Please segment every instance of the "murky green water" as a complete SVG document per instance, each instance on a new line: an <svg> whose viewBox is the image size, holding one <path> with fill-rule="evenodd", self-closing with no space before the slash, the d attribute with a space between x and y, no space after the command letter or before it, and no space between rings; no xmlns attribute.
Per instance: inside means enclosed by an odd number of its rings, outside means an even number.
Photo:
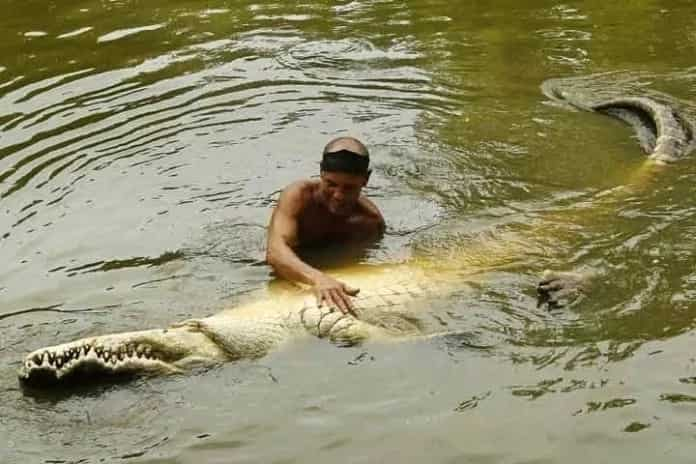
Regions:
<svg viewBox="0 0 696 464"><path fill-rule="evenodd" d="M694 353L696 208L693 203L696 163L682 163L633 186L631 178L644 159L629 129L608 118L554 107L538 89L547 78L615 71L617 79L690 101L696 92L696 7L689 1L571 2L510 2L376 1L284 3L266 2L47 2L4 0L0 29L0 357L0 462L443 462L498 463L692 462L696 446L696 363ZM279 190L291 180L317 174L319 150L329 138L342 134L358 135L370 146L376 166L368 193L383 210L390 226L386 237L365 261L391 262L419 254L463 256L473 267L481 243L510 251L504 265L485 268L488 282L451 299L453 323L468 330L481 349L457 338L341 349L317 340L307 340L259 361L230 364L188 377L143 380L59 398L24 396L14 374L26 351L89 334L152 327L217 311L271 279L262 263L264 228ZM541 270L593 269L602 273L591 295L574 308L550 313L537 307L533 288ZM11 314L38 307L48 311Z"/></svg>

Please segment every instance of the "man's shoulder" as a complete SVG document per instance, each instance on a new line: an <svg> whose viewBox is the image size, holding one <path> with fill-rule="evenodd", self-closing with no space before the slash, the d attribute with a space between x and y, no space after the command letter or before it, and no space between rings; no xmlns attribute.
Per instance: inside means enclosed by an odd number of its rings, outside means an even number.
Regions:
<svg viewBox="0 0 696 464"><path fill-rule="evenodd" d="M359 201L360 209L360 213L356 219L358 223L371 228L376 228L383 231L385 224L384 217L378 208L372 201L362 195Z"/></svg>
<svg viewBox="0 0 696 464"><path fill-rule="evenodd" d="M376 204L368 198L363 195L360 196L359 203L362 211L365 216L371 218L381 220L383 221L383 216Z"/></svg>
<svg viewBox="0 0 696 464"><path fill-rule="evenodd" d="M296 213L303 209L311 200L317 185L317 182L310 179L296 181L288 185L282 190L276 207L287 212L294 212Z"/></svg>
<svg viewBox="0 0 696 464"><path fill-rule="evenodd" d="M313 193L318 185L318 181L310 179L304 179L295 181L286 186L282 191L281 194L287 196L298 196L305 195Z"/></svg>

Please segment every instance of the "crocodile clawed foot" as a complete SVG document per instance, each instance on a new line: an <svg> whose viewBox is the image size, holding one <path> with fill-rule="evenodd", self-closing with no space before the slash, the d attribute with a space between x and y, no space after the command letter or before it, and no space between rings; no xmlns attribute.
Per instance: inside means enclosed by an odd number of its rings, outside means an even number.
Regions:
<svg viewBox="0 0 696 464"><path fill-rule="evenodd" d="M538 298L537 303L537 307L542 307L546 306L549 310L573 305L578 303L586 293L589 275L575 272L562 272L546 270L543 274L541 279L537 287Z"/></svg>

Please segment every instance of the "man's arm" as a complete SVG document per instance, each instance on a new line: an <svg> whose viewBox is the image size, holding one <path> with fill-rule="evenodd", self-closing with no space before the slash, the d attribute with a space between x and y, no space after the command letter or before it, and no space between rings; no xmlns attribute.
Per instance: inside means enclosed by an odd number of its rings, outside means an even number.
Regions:
<svg viewBox="0 0 696 464"><path fill-rule="evenodd" d="M299 216L306 201L306 190L302 184L292 184L281 193L278 204L272 214L268 234L266 260L280 277L310 285L320 306L325 300L329 305L337 306L344 313L348 312L353 313L353 307L350 297L356 295L358 291L310 266L299 258L293 248L299 245L298 228Z"/></svg>

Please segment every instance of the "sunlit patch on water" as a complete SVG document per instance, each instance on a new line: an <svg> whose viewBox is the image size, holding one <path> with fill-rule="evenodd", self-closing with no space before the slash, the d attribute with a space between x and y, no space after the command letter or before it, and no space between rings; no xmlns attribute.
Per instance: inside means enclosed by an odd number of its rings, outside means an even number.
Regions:
<svg viewBox="0 0 696 464"><path fill-rule="evenodd" d="M163 28L166 25L162 24L154 24L132 28L118 30L107 33L98 37L97 40L98 43L103 43L121 39L132 35L137 34L148 31L152 31Z"/></svg>
<svg viewBox="0 0 696 464"><path fill-rule="evenodd" d="M23 33L24 37L30 38L34 38L43 37L48 35L48 33L44 31L30 31Z"/></svg>
<svg viewBox="0 0 696 464"><path fill-rule="evenodd" d="M57 36L58 39L66 39L79 36L80 35L90 31L94 28L90 26L86 26L69 32L67 32Z"/></svg>

